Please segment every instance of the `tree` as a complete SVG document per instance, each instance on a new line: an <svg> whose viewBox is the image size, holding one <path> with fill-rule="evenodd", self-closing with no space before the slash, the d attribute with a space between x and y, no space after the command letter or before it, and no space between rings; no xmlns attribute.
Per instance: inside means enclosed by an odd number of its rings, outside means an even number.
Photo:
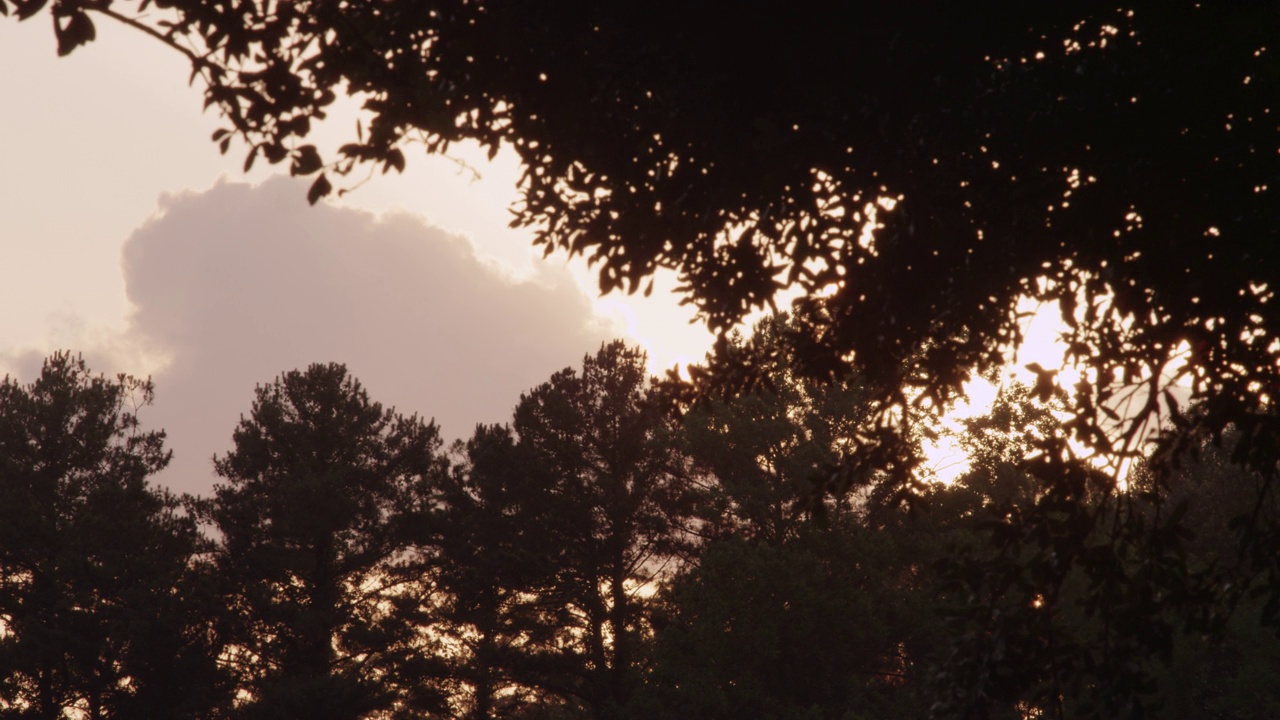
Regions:
<svg viewBox="0 0 1280 720"><path fill-rule="evenodd" d="M581 372L567 368L524 395L516 408L513 426L525 455L550 494L550 513L534 515L554 542L553 575L543 592L542 602L556 606L566 674L547 689L584 706L594 720L614 719L636 689L639 678L640 652L647 629L645 598L655 581L674 570L683 549L685 508L682 458L672 452L666 418L650 387L643 353L615 340L584 359Z"/></svg>
<svg viewBox="0 0 1280 720"><path fill-rule="evenodd" d="M844 448L877 433L874 411L857 376L822 381L797 372L795 350L786 344L793 320L782 314L758 322L750 339L734 335L731 346L769 348L761 386L748 393L709 399L686 410L676 433L696 481L695 527L702 540L692 561L662 590L651 670L633 708L636 716L803 718L922 717L928 712L927 671L946 641L933 611L937 609L928 570L943 545L927 523L908 521L903 510L874 492L877 477L861 478L857 485L833 486L826 478L838 468Z"/></svg>
<svg viewBox="0 0 1280 720"><path fill-rule="evenodd" d="M982 505L1001 513L1010 508L1024 508L1032 504L1044 489L1028 471L1028 459L1053 443L1064 443L1066 438L1059 415L1065 411L1064 394L1060 391L1045 401L1037 401L1034 388L1015 382L1000 388L991 406L985 414L964 421L957 440L969 463L968 469L958 481L967 493L977 497Z"/></svg>
<svg viewBox="0 0 1280 720"><path fill-rule="evenodd" d="M82 359L61 352L46 359L39 378L25 387L7 376L0 385L0 717L51 719L76 711L89 718L163 717L203 717L217 695L217 679L202 623L183 594L193 584L193 560L203 544L193 518L184 511L180 499L152 486L147 479L169 462L162 431L142 431L137 411L151 402L152 384L123 376L113 381L90 373Z"/></svg>
<svg viewBox="0 0 1280 720"><path fill-rule="evenodd" d="M874 484L876 478L869 477L838 487L827 480L839 468L845 449L875 433L874 412L856 375L833 380L815 380L797 372L794 351L787 347L786 337L792 326L791 318L777 314L757 323L749 340L736 334L729 341L739 349L749 342L769 349L770 362L761 369L765 383L753 391L696 403L683 414L677 436L703 486L701 535L708 537L731 537L780 544L816 518L827 521L857 509L856 493Z"/></svg>
<svg viewBox="0 0 1280 720"><path fill-rule="evenodd" d="M637 717L760 718L783 720L928 716L928 672L946 638L935 614L939 604L922 570L931 558L926 546L912 541L913 528L868 527L847 516L824 527L806 526L776 545L733 538L710 542L695 565L679 576L664 593L652 670L635 704Z"/></svg>
<svg viewBox="0 0 1280 720"><path fill-rule="evenodd" d="M508 426L478 426L472 438L454 449L460 458L443 486L432 545L437 549L431 577L445 598L441 604L438 624L431 629L461 649L451 674L465 685L456 704L468 720L523 717L535 707L557 704L555 689L563 687L566 671L557 645L567 620L556 595L560 537L546 531L555 524L557 505L551 483Z"/></svg>
<svg viewBox="0 0 1280 720"><path fill-rule="evenodd" d="M954 546L938 564L959 604L948 610L952 653L939 672L942 695L938 706L949 716L1025 718L1029 713L1049 718L1231 716L1231 707L1254 707L1242 716L1264 716L1275 699L1251 686L1256 677L1238 668L1239 657L1270 668L1280 647L1263 625L1273 620L1266 615L1267 583L1275 563L1274 538L1242 543L1240 535L1274 525L1275 497L1259 474L1245 476L1227 458L1240 445L1233 431L1224 436L1222 448L1208 441L1172 475L1152 472L1148 463L1136 463L1117 490L1107 474L1094 469L1046 486L1035 472L1046 460L1034 456L1068 437L1052 405L1037 403L1031 388L1016 385L1003 389L987 415L967 421L961 442L972 458L971 469L951 486L930 489L927 515L951 523Z"/></svg>
<svg viewBox="0 0 1280 720"><path fill-rule="evenodd" d="M420 718L439 710L441 700L431 678L440 676L430 639L420 635L421 613L432 602L419 582L423 568L414 551L426 531L420 525L445 466L436 425L382 409L341 364L318 365L287 373L258 389L250 416L242 419L234 435L235 449L214 463L223 479L205 513L222 537L217 566L227 581L227 604L234 617L233 644L226 654L244 697L236 716L248 718L297 717L347 719L379 717Z"/></svg>
<svg viewBox="0 0 1280 720"><path fill-rule="evenodd" d="M956 603L947 608L950 654L938 669L938 709L942 717L1015 719L1032 715L1049 718L1094 717L1078 707L1103 698L1099 717L1141 716L1143 705L1134 701L1148 691L1142 683L1159 653L1157 647L1143 646L1142 652L1118 653L1106 628L1130 616L1128 604L1150 599L1152 593L1117 582L1117 566L1130 565L1132 547L1117 539L1122 525L1114 504L1088 481L1107 487L1103 473L1083 473L1056 483L1042 483L1032 471L1032 458L1043 448L1067 441L1052 404L1037 402L1034 389L1016 384L1001 389L988 414L964 421L959 443L969 455L970 468L949 486L931 488L927 496L930 518L950 527L949 544L937 567ZM1091 579L1080 570L1091 553L1096 567L1111 575L1088 609L1082 600ZM1147 602L1145 627L1165 627L1169 615ZM1117 619L1104 621L1100 629L1092 620L1111 612Z"/></svg>
<svg viewBox="0 0 1280 720"><path fill-rule="evenodd" d="M1188 624L1195 631L1209 624L1216 632L1184 632L1176 637L1171 662L1156 675L1167 704L1162 716L1172 718L1211 717L1215 718L1264 717L1280 713L1280 691L1265 679L1280 671L1280 642L1274 627L1280 608L1273 586L1280 557L1280 543L1274 535L1246 545L1239 536L1275 526L1280 516L1280 498L1274 490L1258 492L1267 482L1260 474L1245 472L1230 457L1243 444L1236 430L1230 428L1219 443L1206 442L1170 477L1162 479L1141 466L1134 469L1131 485L1150 499L1144 510L1149 523L1177 539L1194 581L1228 600L1214 605L1200 623ZM1168 483L1168 493L1153 493L1152 485L1163 480ZM1242 547L1251 547L1254 552L1241 552Z"/></svg>

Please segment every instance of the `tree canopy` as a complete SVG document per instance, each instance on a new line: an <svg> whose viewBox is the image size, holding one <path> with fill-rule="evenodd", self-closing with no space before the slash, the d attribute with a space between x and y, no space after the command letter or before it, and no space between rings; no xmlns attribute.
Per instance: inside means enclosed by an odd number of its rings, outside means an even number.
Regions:
<svg viewBox="0 0 1280 720"><path fill-rule="evenodd" d="M1266 388L1280 386L1274 295L1279 269L1276 203L1270 193L1280 171L1274 104L1280 72L1274 47L1280 10L1272 3L1208 3L1180 0L1129 8L1110 3L853 3L816 8L763 0L740 6L562 2L262 2L255 0L0 0L0 10L23 19L51 14L61 54L93 39L95 16L129 24L183 52L229 125L214 136L225 152L238 137L250 166L258 157L314 178L313 202L358 167L404 168L406 146L417 141L434 153L464 139L517 152L525 166L516 218L547 248L583 254L598 264L601 290L637 290L661 267L679 272L686 297L714 329L727 329L786 287L799 292L797 338L812 373L838 373L855 366L882 398L885 417L909 413L920 396L942 406L971 374L997 368L1021 339L1019 304L1026 297L1059 306L1071 360L1083 366L1085 381L1074 390L1075 439L1105 456L1138 457L1154 420L1181 423L1169 447L1193 446L1197 428L1213 434L1233 422L1256 440L1244 454L1263 467L1275 459L1277 430ZM325 156L306 138L339 92L360 98L366 115L348 144ZM1205 410L1192 418L1165 392L1175 374ZM715 374L733 379L738 360L722 357ZM1107 418L1127 398L1131 407L1123 423Z"/></svg>
<svg viewBox="0 0 1280 720"><path fill-rule="evenodd" d="M382 408L340 364L316 364L258 387L251 414L235 429L233 450L214 462L223 480L204 514L222 536L217 559L219 571L227 581L226 598L233 638L225 656L238 685L237 718L305 717L343 719L378 717L427 718L442 703L430 680L434 670L430 642L419 635L416 619L428 593L418 586L424 570L412 552L426 535L421 526L428 498L445 470L436 425Z"/></svg>
<svg viewBox="0 0 1280 720"><path fill-rule="evenodd" d="M151 384L121 375L116 381L90 374L83 360L62 352L47 359L39 377L26 387L6 376L0 383L0 718L60 718L73 709L93 718L155 717L170 718L197 717L216 684L213 654L194 616L193 600L183 595L192 585L193 557L202 544L194 519L182 511L179 498L152 486L147 479L170 461L162 432L141 430L137 410L151 402Z"/></svg>
<svg viewBox="0 0 1280 720"><path fill-rule="evenodd" d="M749 342L771 349L772 361L762 367L769 381L768 387L700 404L683 415L678 438L690 460L704 515L698 533L704 537L735 536L778 545L809 523L839 517L861 503L871 479L837 489L823 480L840 464L842 450L874 430L861 381L853 375L832 382L799 376L785 339L793 320L785 316L776 316L757 323L749 339L736 332L729 340L730 347L739 348Z"/></svg>
<svg viewBox="0 0 1280 720"><path fill-rule="evenodd" d="M556 543L553 574L546 593L557 606L561 633L558 644L568 669L565 695L586 707L595 720L611 719L628 702L638 683L640 649L648 629L643 597L675 565L686 544L687 507L682 456L673 450L666 417L655 400L642 352L615 340L584 358L581 370L567 368L522 396L514 412L513 427L546 493L550 511L543 531Z"/></svg>

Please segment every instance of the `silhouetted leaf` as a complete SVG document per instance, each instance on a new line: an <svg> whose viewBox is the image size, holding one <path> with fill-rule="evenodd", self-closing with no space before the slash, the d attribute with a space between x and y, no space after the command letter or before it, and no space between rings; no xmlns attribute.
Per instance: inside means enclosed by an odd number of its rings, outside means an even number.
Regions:
<svg viewBox="0 0 1280 720"><path fill-rule="evenodd" d="M96 31L93 23L84 11L74 11L69 15L55 17L55 33L58 43L58 56L65 56L81 45L93 40L96 36Z"/></svg>
<svg viewBox="0 0 1280 720"><path fill-rule="evenodd" d="M402 151L397 148L393 148L387 154L383 167L383 174L394 168L397 172L403 172L405 165L405 159Z"/></svg>
<svg viewBox="0 0 1280 720"><path fill-rule="evenodd" d="M281 145L272 143L268 143L260 146L266 159L272 164L277 164L288 156L288 150Z"/></svg>
<svg viewBox="0 0 1280 720"><path fill-rule="evenodd" d="M42 9L48 4L48 0L11 0L17 10L17 18L20 20L25 20L31 17Z"/></svg>
<svg viewBox="0 0 1280 720"><path fill-rule="evenodd" d="M296 149L293 154L293 160L290 171L292 176L302 176L311 174L321 169L323 162L317 150L314 145L305 145Z"/></svg>
<svg viewBox="0 0 1280 720"><path fill-rule="evenodd" d="M332 190L332 186L324 173L321 173L312 184L308 192L307 197L308 202L313 205L320 199L329 195Z"/></svg>

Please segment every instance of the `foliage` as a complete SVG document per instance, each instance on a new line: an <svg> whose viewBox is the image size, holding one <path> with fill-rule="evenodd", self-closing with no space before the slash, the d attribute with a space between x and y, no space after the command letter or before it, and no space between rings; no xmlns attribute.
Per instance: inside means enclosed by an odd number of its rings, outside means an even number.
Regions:
<svg viewBox="0 0 1280 720"><path fill-rule="evenodd" d="M445 466L436 425L381 408L338 363L286 373L259 388L250 416L242 419L234 435L235 449L214 463L223 479L205 513L221 536L217 567L225 579L233 642L226 654L246 699L238 708L238 717L417 718L440 709L441 697L429 678L439 674L429 640L419 635L420 614L432 601L418 582L423 570L413 551L423 532L419 525Z"/></svg>
<svg viewBox="0 0 1280 720"><path fill-rule="evenodd" d="M462 717L472 720L529 716L536 706L556 704L543 689L562 687L565 670L557 645L565 623L570 622L555 604L557 537L546 531L556 520L556 502L542 473L508 426L478 426L472 438L454 449L460 459L442 486L435 528L432 580L446 597L438 612L439 622L431 629L460 648L452 675L465 685L455 703Z"/></svg>
<svg viewBox="0 0 1280 720"><path fill-rule="evenodd" d="M637 717L657 717L809 719L864 717L925 717L928 713L927 672L943 642L918 547L907 536L843 521L824 528L806 527L777 545L728 538L708 545L698 564L677 579L666 595L665 613L656 640L654 668L637 703Z"/></svg>
<svg viewBox="0 0 1280 720"><path fill-rule="evenodd" d="M657 8L618 3L278 3L247 0L2 0L0 9L28 19L49 6L63 54L94 38L94 14L129 24L183 52L230 125L213 137L226 150L238 136L249 154L315 177L313 201L333 189L329 176L368 166L401 170L411 140L437 153L462 140L515 149L526 167L515 222L532 227L540 244L586 255L599 264L601 289L636 290L661 266L679 271L688 297L716 329L727 329L786 287L799 291L798 334L810 372L840 375L852 366L904 422L919 394L942 408L972 372L994 369L1020 340L1018 302L1026 296L1057 306L1067 329L1069 355L1089 372L1073 398L1074 436L1092 450L1121 459L1141 457L1149 421L1162 413L1182 423L1165 444L1178 451L1233 423L1260 444L1254 467L1270 467L1279 434L1261 388L1279 386L1275 319L1277 204L1269 193L1279 173L1274 99L1280 68L1272 42L1280 23L1273 3L1212 3L1178 0L1130 9L1110 3L852 3L815 12L768 0L730 11L713 4ZM362 98L368 122L328 160L305 139L340 91ZM1180 415L1163 391L1172 373L1187 379L1207 410L1193 421ZM1108 424L1106 411L1126 396L1134 406L1126 423ZM715 370L730 382L741 367L729 356Z"/></svg>
<svg viewBox="0 0 1280 720"><path fill-rule="evenodd" d="M1230 460L1247 442L1235 429L1202 446L1172 474L1139 464L1118 488L1107 473L1045 460L1043 449L1068 438L1055 405L1038 402L1035 388L1006 387L988 414L964 425L972 470L952 485L927 485L909 507L880 492L855 492L803 510L792 480L825 470L847 433L865 431L859 384L815 384L778 363L769 390L704 404L672 423L637 351L614 342L521 397L512 427L482 426L445 456L434 425L380 408L341 365L313 365L258 388L253 409L235 431L235 450L215 462L225 481L212 499L178 501L145 481L168 460L161 433L142 432L135 413L151 394L149 383L91 377L81 361L55 354L32 385L0 385L0 717L55 719L72 710L99 717L238 718L273 717L557 720L743 716L810 720L933 716L965 718L1270 717L1280 705L1272 682L1280 660L1274 628L1277 502L1265 473L1244 471ZM750 510L758 498L785 515L781 526ZM219 535L213 544L199 538L197 516ZM759 331L776 334L786 325L770 320ZM777 472L761 472L764 451Z"/></svg>
<svg viewBox="0 0 1280 720"><path fill-rule="evenodd" d="M565 369L521 397L512 424L524 452L545 486L551 504L543 528L554 544L552 583L545 589L544 602L556 604L560 635L558 642L569 674L559 683L558 694L582 703L594 718L614 717L634 691L639 678L641 642L648 629L643 597L654 581L673 570L685 550L687 512L682 459L672 451L667 420L651 391L643 353L616 341L585 357L581 371Z"/></svg>
<svg viewBox="0 0 1280 720"><path fill-rule="evenodd" d="M967 507L967 539L942 561L954 595L968 600L951 614L952 654L939 670L940 712L947 717L1019 716L1030 710L1052 718L1170 717L1182 712L1198 716L1232 717L1233 705L1267 707L1271 694L1252 686L1239 658L1270 668L1277 649L1268 611L1275 544L1270 539L1242 537L1275 523L1276 501L1262 473L1249 474L1230 464L1228 448L1241 445L1234 432L1226 434L1221 448L1209 443L1196 450L1197 460L1170 474L1137 464L1118 490L1102 472L1054 477L1045 471L1052 463L1027 455L1052 442L1064 442L1063 433L1021 388L996 401L990 416L969 422L966 446L975 451L975 467L952 488L935 490L930 499ZM1010 432L1009 420L1017 418L1026 433Z"/></svg>
<svg viewBox="0 0 1280 720"><path fill-rule="evenodd" d="M845 450L876 430L871 421L872 411L862 384L852 375L836 381L813 380L798 373L785 337L792 324L785 314L763 319L753 330L751 341L771 348L771 361L761 369L767 384L752 392L709 400L691 406L682 416L678 438L692 463L692 471L701 485L699 534L706 538L731 537L780 544L810 521L826 521L852 512L856 493L875 483L873 476L836 486L827 479L839 469ZM729 341L739 348L749 341L735 334Z"/></svg>
<svg viewBox="0 0 1280 720"><path fill-rule="evenodd" d="M656 616L652 668L632 708L634 716L809 718L922 717L929 713L928 672L945 647L931 567L954 530L941 521L946 512L927 505L909 515L878 488L876 476L838 486L826 480L838 467L845 448L878 431L865 389L857 376L821 382L796 371L795 351L785 343L793 321L776 315L756 325L752 341L761 347L773 347L761 387L752 392L697 403L682 416L678 440L692 462L700 545L693 561L665 587ZM741 348L747 341L734 336L729 342Z"/></svg>
<svg viewBox="0 0 1280 720"><path fill-rule="evenodd" d="M183 511L179 499L150 485L146 479L169 463L162 432L142 431L137 411L151 402L152 384L123 376L113 381L90 373L83 360L62 352L47 358L39 377L26 387L7 377L0 384L0 717L55 718L74 708L96 718L201 717L203 704L217 696L212 650L202 639L202 624L184 593L195 581L189 564L202 545L193 519Z"/></svg>
<svg viewBox="0 0 1280 720"><path fill-rule="evenodd" d="M1274 490L1257 492L1266 482L1262 475L1245 472L1231 462L1231 453L1242 444L1237 432L1227 431L1220 444L1206 443L1168 479L1139 469L1134 484L1148 492L1152 482L1168 482L1168 492L1161 513L1164 525L1179 530L1189 565L1200 581L1229 600L1216 606L1230 610L1209 615L1213 632L1187 633L1177 639L1172 663L1159 677L1161 694L1168 699L1165 717L1202 717L1211 718L1268 717L1280 712L1280 696L1271 680L1280 669L1280 640L1275 629L1276 606L1271 588L1280 551L1273 537L1257 543L1241 543L1241 535L1256 532L1259 527L1274 527L1280 513L1280 500ZM1241 552L1251 546L1255 552Z"/></svg>

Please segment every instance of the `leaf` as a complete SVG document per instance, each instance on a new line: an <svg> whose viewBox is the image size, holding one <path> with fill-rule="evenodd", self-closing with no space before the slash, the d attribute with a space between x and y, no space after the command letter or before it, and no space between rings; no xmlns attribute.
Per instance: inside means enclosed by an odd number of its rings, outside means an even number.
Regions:
<svg viewBox="0 0 1280 720"><path fill-rule="evenodd" d="M309 134L311 126L311 118L304 114L295 117L289 123L289 133L300 137L304 137Z"/></svg>
<svg viewBox="0 0 1280 720"><path fill-rule="evenodd" d="M332 186L324 173L321 173L313 183L308 191L307 198L308 202L313 205L320 199L330 194L332 190Z"/></svg>
<svg viewBox="0 0 1280 720"><path fill-rule="evenodd" d="M323 166L322 160L317 150L314 145L305 145L300 147L295 151L293 161L290 172L292 176L303 176L311 174L320 170Z"/></svg>
<svg viewBox="0 0 1280 720"><path fill-rule="evenodd" d="M262 146L265 157L272 164L276 164L282 161L288 154L287 150L283 146L273 143Z"/></svg>
<svg viewBox="0 0 1280 720"><path fill-rule="evenodd" d="M393 167L397 172L402 173L405 166L405 159L403 153L398 149L392 149L388 154L383 166L383 175Z"/></svg>
<svg viewBox="0 0 1280 720"><path fill-rule="evenodd" d="M253 146L247 156L242 170L247 173L252 167L259 153L260 148L257 146Z"/></svg>
<svg viewBox="0 0 1280 720"><path fill-rule="evenodd" d="M96 38L96 31L92 22L84 12L77 12L66 17L65 26L59 19L55 19L55 33L58 43L58 56L66 56L76 48Z"/></svg>
<svg viewBox="0 0 1280 720"><path fill-rule="evenodd" d="M1056 386L1055 379L1057 370L1048 370L1044 368L1038 363L1031 363L1026 366L1026 369L1036 374L1037 376L1033 392L1040 402L1045 402L1051 397Z"/></svg>
<svg viewBox="0 0 1280 720"><path fill-rule="evenodd" d="M45 7L47 0L14 0L14 4L17 10L17 16L19 20L25 20L33 16Z"/></svg>

